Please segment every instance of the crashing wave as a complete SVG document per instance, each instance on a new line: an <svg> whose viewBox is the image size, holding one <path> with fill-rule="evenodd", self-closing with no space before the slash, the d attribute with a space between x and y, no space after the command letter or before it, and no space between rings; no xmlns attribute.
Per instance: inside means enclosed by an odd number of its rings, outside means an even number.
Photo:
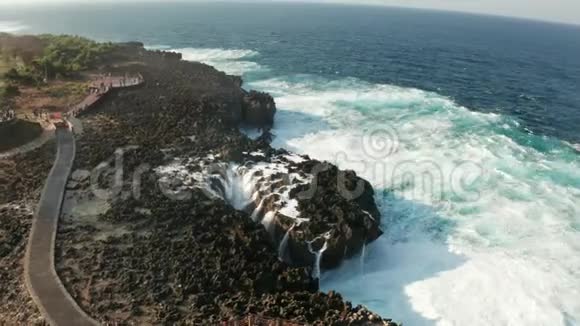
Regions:
<svg viewBox="0 0 580 326"><path fill-rule="evenodd" d="M28 29L28 26L25 25L17 21L0 21L0 32L7 33L14 33Z"/></svg>
<svg viewBox="0 0 580 326"><path fill-rule="evenodd" d="M231 49L209 48L180 48L178 49L171 49L171 51L181 53L183 60L205 63L214 67L219 70L231 75L237 75L241 76L245 73L261 70L262 68L259 64L248 60L259 55L257 51L242 49Z"/></svg>
<svg viewBox="0 0 580 326"><path fill-rule="evenodd" d="M241 153L244 158L239 162L224 162L219 155L211 155L200 158L176 158L168 164L157 168L160 188L167 194L178 199L188 199L187 193L195 188L203 191L207 197L222 200L237 210L246 212L253 221L262 224L277 247L280 260L302 266L310 266L318 269L317 279L322 268L333 268L339 265L341 261L357 253L364 245L380 236L378 216L373 216L357 204L359 199L351 200L341 195L337 181L344 180L348 183L357 184L363 182L350 172L342 172L328 163L313 161L295 154L284 153L273 155L258 151ZM369 206L375 212L372 187L365 182L364 192L361 197L360 205ZM318 250L324 245L319 243L321 238L325 239L325 250ZM311 193L310 198L302 197L307 193ZM316 242L316 253L311 247ZM318 167L323 172L317 172Z"/></svg>

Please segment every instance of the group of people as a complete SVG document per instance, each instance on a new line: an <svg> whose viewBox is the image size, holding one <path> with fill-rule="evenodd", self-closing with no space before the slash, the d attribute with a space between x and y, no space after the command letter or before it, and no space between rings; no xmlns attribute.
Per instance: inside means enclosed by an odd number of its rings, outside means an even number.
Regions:
<svg viewBox="0 0 580 326"><path fill-rule="evenodd" d="M40 109L37 109L33 110L33 115L36 121L37 120L45 120L49 119L49 112L45 110Z"/></svg>
<svg viewBox="0 0 580 326"><path fill-rule="evenodd" d="M14 110L9 109L7 110L0 110L0 122L3 122L10 121L16 118L16 114Z"/></svg>
<svg viewBox="0 0 580 326"><path fill-rule="evenodd" d="M143 81L143 77L141 75L133 76L126 75L123 77L113 77L110 73L106 75L102 73L89 89L89 97L79 104L69 108L63 116L69 118L67 117L75 116L84 111L98 100L101 96L105 94L111 89L115 87L125 87L137 85ZM36 109L32 111L33 117L26 116L26 120L44 120L49 121L51 118L48 111L40 109ZM16 114L14 110L8 109L6 110L0 109L0 122L10 121L16 118Z"/></svg>
<svg viewBox="0 0 580 326"><path fill-rule="evenodd" d="M130 76L126 74L122 77L113 77L111 73L106 74L99 74L97 81L94 85L98 85L98 87L92 86L92 92L99 91L102 93L106 92L109 89L115 87L123 87L132 86L140 84L143 80L143 78L140 74L136 76Z"/></svg>
<svg viewBox="0 0 580 326"><path fill-rule="evenodd" d="M76 106L68 110L64 115L64 117L68 119L69 118L77 116L79 113L87 109L89 105L85 104L83 105Z"/></svg>
<svg viewBox="0 0 580 326"><path fill-rule="evenodd" d="M127 75L124 76L124 77L119 80L120 84L119 86L121 87L132 86L140 84L142 80L142 77L140 76L134 77L130 77Z"/></svg>
<svg viewBox="0 0 580 326"><path fill-rule="evenodd" d="M126 75L123 77L114 77L110 74L103 74L99 75L98 79L93 83L89 90L89 96L93 95L97 96L86 100L82 103L70 108L65 115L67 117L75 116L82 112L92 105L93 103L97 101L99 97L107 93L111 89L115 87L124 87L138 85L143 81L143 77L140 75L136 76L132 76Z"/></svg>
<svg viewBox="0 0 580 326"><path fill-rule="evenodd" d="M107 92L110 89L111 85L112 84L108 84L108 85L103 82L100 83L100 84L90 87L89 92L89 94L103 94Z"/></svg>

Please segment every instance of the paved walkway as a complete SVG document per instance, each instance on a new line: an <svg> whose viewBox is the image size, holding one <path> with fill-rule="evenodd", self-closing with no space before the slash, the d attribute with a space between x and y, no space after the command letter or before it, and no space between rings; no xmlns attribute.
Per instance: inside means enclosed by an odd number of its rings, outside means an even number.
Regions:
<svg viewBox="0 0 580 326"><path fill-rule="evenodd" d="M46 181L32 226L24 266L26 285L33 299L46 321L54 326L74 326L97 325L99 324L86 314L69 294L59 278L55 269L55 242L58 229L58 224L67 183L75 157L75 141L73 132L67 128L57 128L55 132L57 140L57 154L55 162ZM108 93L110 89L117 88L135 86L143 83L143 79L139 77L130 79L120 78L116 81L112 80L107 88L100 92L93 92L80 104L67 113L73 117L97 103L102 96Z"/></svg>
<svg viewBox="0 0 580 326"><path fill-rule="evenodd" d="M100 101L102 97L103 97L112 90L115 89L137 86L144 82L142 76L136 77L106 77L93 81L91 86L93 91L80 103L76 105L67 112L70 116L75 116L90 108L95 104Z"/></svg>
<svg viewBox="0 0 580 326"><path fill-rule="evenodd" d="M74 161L75 151L74 133L67 129L60 128L55 132L58 144L58 150L55 162L46 182L32 227L25 262L25 274L26 284L33 299L39 308L42 314L51 325L60 326L72 326L97 325L97 322L90 318L78 305L63 286L55 270L54 249L59 217L66 185Z"/></svg>
<svg viewBox="0 0 580 326"><path fill-rule="evenodd" d="M109 92L113 89L123 88L141 85L144 81L141 75L134 77L106 77L94 81L91 86L97 91L91 93L79 103L65 113L71 117L74 117L90 108L98 102ZM40 137L24 145L4 152L0 152L0 159L4 159L36 149L43 145L54 136L54 128L44 128L44 130ZM75 119L76 127L80 121Z"/></svg>

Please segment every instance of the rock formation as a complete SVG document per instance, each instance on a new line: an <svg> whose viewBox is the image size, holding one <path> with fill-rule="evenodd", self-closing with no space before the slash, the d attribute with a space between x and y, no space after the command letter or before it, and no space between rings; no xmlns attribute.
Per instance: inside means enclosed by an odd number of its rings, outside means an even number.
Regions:
<svg viewBox="0 0 580 326"><path fill-rule="evenodd" d="M273 98L268 94L255 91L251 91L244 95L242 106L243 122L251 126L267 129L273 125L274 121L274 116L276 112L276 106Z"/></svg>
<svg viewBox="0 0 580 326"><path fill-rule="evenodd" d="M325 269L335 267L343 259L360 251L363 245L379 236L379 216L372 197L372 187L352 172L341 171L332 165L271 148L266 138L252 141L238 130L239 122L245 122L264 128L272 124L275 111L274 101L269 95L256 92L245 93L240 87L241 82L206 65L167 59L162 53L144 51L139 56L143 63L122 67L122 73L141 73L146 81L142 88L118 91L82 117L84 133L77 139L75 169L94 172L98 165L104 172L91 175L90 187L85 180L86 173L76 173L67 196L71 201L64 207L75 207L75 200L96 209L88 209L81 214L73 209L65 212L57 239L57 270L69 292L90 315L105 324L185 324L211 325L252 314L317 325L388 325L393 324L361 307L354 307L335 293L319 293L317 278ZM120 180L112 170L116 163L123 167ZM95 198L95 187L111 196Z"/></svg>
<svg viewBox="0 0 580 326"><path fill-rule="evenodd" d="M341 171L332 165L296 155L280 150L266 148L260 151L244 152L234 159L230 154L220 153L203 157L173 158L170 164L157 168L163 187L179 193L201 188L209 198L220 198L236 209L247 212L254 222L261 223L269 233L271 239L279 250L279 258L295 266L307 266L325 269L337 267L342 260L359 253L365 244L374 240L381 235L380 224L380 215L374 201L374 191L368 182L359 178L351 171ZM316 260L321 247L325 249L318 264Z"/></svg>

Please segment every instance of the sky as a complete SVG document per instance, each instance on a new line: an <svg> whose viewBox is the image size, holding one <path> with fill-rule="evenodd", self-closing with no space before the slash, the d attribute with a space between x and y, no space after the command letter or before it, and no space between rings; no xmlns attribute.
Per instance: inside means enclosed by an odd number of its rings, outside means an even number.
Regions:
<svg viewBox="0 0 580 326"><path fill-rule="evenodd" d="M580 0L269 0L272 2L278 1L293 2L312 2L380 5L443 10L447 10L527 18L558 22L569 23L580 25ZM135 2L139 0L0 0L0 5L14 5L48 3L63 3L67 4L84 3L113 2L118 3L122 1L130 1ZM180 0L183 2L192 2L201 0ZM240 0L221 0L224 1L236 1L241 2ZM141 0L150 2L159 0ZM268 2L268 0L261 0L264 2Z"/></svg>

